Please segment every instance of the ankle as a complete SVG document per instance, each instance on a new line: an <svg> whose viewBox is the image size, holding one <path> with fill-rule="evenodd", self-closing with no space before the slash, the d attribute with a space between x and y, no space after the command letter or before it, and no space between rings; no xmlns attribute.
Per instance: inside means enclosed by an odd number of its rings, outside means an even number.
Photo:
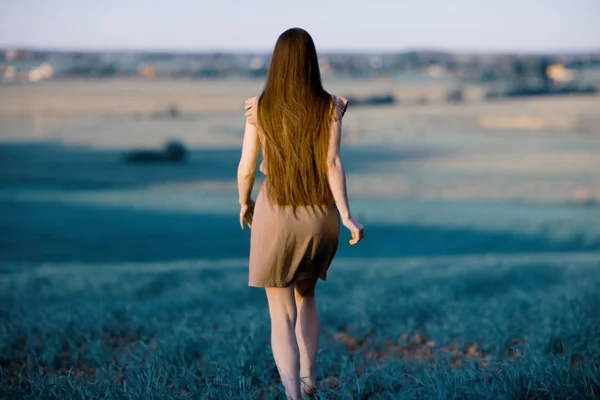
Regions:
<svg viewBox="0 0 600 400"><path fill-rule="evenodd" d="M300 382L306 381L307 382L311 382L311 383L315 382L316 378L316 371L306 371L300 370Z"/></svg>

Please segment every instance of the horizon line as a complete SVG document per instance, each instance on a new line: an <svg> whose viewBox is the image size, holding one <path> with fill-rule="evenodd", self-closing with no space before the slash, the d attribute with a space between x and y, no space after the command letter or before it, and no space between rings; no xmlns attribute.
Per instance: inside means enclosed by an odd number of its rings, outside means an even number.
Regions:
<svg viewBox="0 0 600 400"><path fill-rule="evenodd" d="M395 49L357 49L329 48L325 47L318 49L318 53L325 54L395 54L415 52L428 52L445 53L457 55L515 55L520 54L543 55L579 55L600 54L600 47L594 49L588 48L579 48L546 50L538 49L502 49L478 50L454 49L430 46L414 46ZM81 49L77 47L59 46L8 45L0 43L0 50L5 51L9 50L43 52L60 52L67 53L71 52L84 53L153 53L176 54L213 54L217 53L226 54L271 54L274 49L255 49L213 48L195 49L173 48L169 49L159 48L118 48L102 47Z"/></svg>

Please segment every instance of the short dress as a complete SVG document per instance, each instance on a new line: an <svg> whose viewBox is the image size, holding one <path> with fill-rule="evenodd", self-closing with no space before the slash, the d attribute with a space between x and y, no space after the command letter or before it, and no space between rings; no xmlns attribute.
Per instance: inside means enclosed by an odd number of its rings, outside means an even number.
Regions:
<svg viewBox="0 0 600 400"><path fill-rule="evenodd" d="M310 279L327 279L327 272L338 248L340 228L340 216L335 204L311 207L301 207L281 206L272 203L265 192L264 182L257 196L254 212L250 240L249 273L248 285L254 287L287 287L299 280ZM340 122L347 108L347 100L339 96L332 96L335 108L332 115L333 123ZM257 125L257 96L245 101L246 117L249 123ZM263 150L263 160L259 170L266 175L266 161ZM257 129L261 143L261 149L264 150L262 136L259 129Z"/></svg>

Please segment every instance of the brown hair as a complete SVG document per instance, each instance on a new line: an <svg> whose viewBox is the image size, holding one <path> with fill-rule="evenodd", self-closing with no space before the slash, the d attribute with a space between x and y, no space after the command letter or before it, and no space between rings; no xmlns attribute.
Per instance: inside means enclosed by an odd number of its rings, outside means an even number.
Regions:
<svg viewBox="0 0 600 400"><path fill-rule="evenodd" d="M304 29L292 28L282 33L279 37L274 49L265 86L258 100L257 111L258 126L264 141L263 145L267 167L266 181L268 197L275 203L284 206L302 206L330 204L333 200L328 184L326 159L333 106L332 96L323 89L321 79L316 48L310 35Z"/></svg>

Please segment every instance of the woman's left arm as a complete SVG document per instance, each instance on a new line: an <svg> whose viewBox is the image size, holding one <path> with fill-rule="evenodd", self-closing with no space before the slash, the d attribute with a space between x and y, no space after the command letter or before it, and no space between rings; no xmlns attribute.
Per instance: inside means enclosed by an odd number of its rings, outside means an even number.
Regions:
<svg viewBox="0 0 600 400"><path fill-rule="evenodd" d="M256 126L250 122L246 121L244 136L243 140L241 157L238 165L237 176L239 203L242 208L242 212L240 216L242 228L243 230L243 221L246 217L246 214L249 210L250 224L251 222L251 213L253 209L254 202L251 198L253 188L256 174L256 168L260 147L260 142Z"/></svg>

